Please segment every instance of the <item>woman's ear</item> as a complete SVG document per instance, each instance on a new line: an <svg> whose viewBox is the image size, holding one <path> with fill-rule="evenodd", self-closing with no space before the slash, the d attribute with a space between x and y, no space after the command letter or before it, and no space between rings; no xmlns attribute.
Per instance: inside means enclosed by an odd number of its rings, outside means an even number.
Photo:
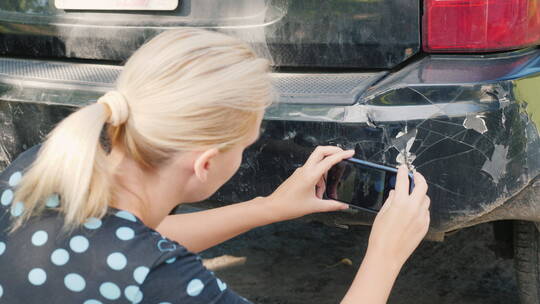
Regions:
<svg viewBox="0 0 540 304"><path fill-rule="evenodd" d="M197 178L202 182L206 182L208 177L208 173L210 168L210 164L213 159L219 154L219 150L216 148L212 148L201 153L196 159L194 163L194 171Z"/></svg>

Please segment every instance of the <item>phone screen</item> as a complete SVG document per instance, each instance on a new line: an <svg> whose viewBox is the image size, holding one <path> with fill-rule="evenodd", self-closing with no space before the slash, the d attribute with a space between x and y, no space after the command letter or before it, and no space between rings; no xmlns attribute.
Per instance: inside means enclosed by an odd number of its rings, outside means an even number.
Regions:
<svg viewBox="0 0 540 304"><path fill-rule="evenodd" d="M358 163L344 160L331 168L328 172L326 186L326 197L332 199L347 203L353 206L369 209L375 211L379 211L389 195L390 190L395 188L397 172L389 171L394 169L381 169Z"/></svg>

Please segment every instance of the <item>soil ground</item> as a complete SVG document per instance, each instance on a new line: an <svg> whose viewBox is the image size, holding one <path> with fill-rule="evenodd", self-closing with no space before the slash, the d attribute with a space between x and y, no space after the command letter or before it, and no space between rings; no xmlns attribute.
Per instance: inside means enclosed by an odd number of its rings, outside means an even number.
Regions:
<svg viewBox="0 0 540 304"><path fill-rule="evenodd" d="M236 292L256 303L280 304L285 303L338 303L348 288L358 268L365 251L370 227L353 227L346 229L325 226L315 222L290 221L259 228L202 253L206 265L211 269ZM389 303L401 304L454 303L472 304L497 303L511 304L519 302L512 260L499 258L488 248L493 242L492 224L485 224L460 231L447 237L443 243L423 242L402 270L392 292ZM343 259L350 259L350 265Z"/></svg>

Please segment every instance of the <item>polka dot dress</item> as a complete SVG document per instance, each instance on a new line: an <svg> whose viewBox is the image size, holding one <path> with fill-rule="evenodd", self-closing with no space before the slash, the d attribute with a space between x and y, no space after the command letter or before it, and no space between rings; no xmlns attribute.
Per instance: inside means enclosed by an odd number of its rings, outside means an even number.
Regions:
<svg viewBox="0 0 540 304"><path fill-rule="evenodd" d="M147 227L136 217L127 211L110 208L104 218L90 218L78 229L68 234L61 231L63 221L55 209L61 205L61 199L55 194L45 200L46 209L43 216L32 220L12 234L7 234L6 230L13 218L20 216L24 210L24 202L14 202L14 191L24 176L24 170L35 157L38 147L34 147L20 156L0 176L0 303L72 303L93 304L116 303L150 303L159 304L186 303L250 303L229 289L226 284L217 278L203 266L199 257L188 251L181 245L162 236L157 232Z"/></svg>

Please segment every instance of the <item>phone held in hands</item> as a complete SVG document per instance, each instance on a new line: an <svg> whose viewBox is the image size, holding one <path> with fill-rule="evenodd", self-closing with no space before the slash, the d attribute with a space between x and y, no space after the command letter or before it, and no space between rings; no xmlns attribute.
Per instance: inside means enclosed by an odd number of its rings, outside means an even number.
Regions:
<svg viewBox="0 0 540 304"><path fill-rule="evenodd" d="M398 169L354 158L350 158L342 161L332 167L327 174L325 194L326 198L335 200L346 203L355 208L366 210L372 212L378 212L388 197L391 190L395 188ZM413 174L409 172L410 193L414 186Z"/></svg>

